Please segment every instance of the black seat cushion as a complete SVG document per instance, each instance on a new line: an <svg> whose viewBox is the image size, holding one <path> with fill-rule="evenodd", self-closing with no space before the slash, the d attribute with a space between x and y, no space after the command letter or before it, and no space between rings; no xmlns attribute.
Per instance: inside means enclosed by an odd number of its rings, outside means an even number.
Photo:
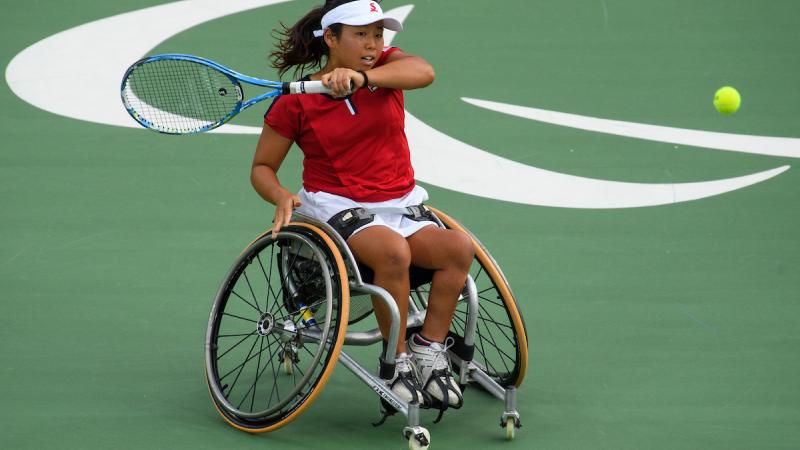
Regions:
<svg viewBox="0 0 800 450"><path fill-rule="evenodd" d="M411 265L410 270L409 269L410 281L410 288L415 289L423 285L431 282L434 271L430 269L426 269ZM363 282L372 284L374 279L374 271L370 268L362 263L358 262L358 266Z"/></svg>

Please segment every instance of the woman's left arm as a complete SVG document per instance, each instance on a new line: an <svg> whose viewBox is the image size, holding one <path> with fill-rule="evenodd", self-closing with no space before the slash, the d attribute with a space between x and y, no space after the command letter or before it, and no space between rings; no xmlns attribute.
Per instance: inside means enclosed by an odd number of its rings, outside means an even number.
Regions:
<svg viewBox="0 0 800 450"><path fill-rule="evenodd" d="M406 90L421 88L428 86L434 81L435 75L434 69L426 60L421 57L405 53L400 50L394 50L387 58L385 63L378 67L369 70L365 72L369 80L369 85L388 88Z"/></svg>

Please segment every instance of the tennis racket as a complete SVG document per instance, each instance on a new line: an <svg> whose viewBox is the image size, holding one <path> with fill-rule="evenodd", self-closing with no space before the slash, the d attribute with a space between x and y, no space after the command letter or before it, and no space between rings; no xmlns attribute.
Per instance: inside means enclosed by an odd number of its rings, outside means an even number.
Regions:
<svg viewBox="0 0 800 450"><path fill-rule="evenodd" d="M279 82L260 79L244 75L212 61L192 55L178 54L162 54L144 58L131 65L124 75L121 86L121 99L129 114L142 126L162 133L179 135L198 133L217 128L245 109L263 100L285 94L308 93L327 93L331 91L319 81ZM269 92L245 101L241 82L269 88Z"/></svg>

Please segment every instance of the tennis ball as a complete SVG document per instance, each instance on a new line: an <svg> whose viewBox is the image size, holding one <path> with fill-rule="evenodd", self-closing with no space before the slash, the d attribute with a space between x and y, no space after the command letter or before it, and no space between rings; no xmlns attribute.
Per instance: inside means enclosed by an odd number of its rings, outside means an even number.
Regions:
<svg viewBox="0 0 800 450"><path fill-rule="evenodd" d="M741 98L739 92L734 88L729 86L725 86L716 91L713 102L717 111L725 115L729 115L734 113L739 109L741 102Z"/></svg>

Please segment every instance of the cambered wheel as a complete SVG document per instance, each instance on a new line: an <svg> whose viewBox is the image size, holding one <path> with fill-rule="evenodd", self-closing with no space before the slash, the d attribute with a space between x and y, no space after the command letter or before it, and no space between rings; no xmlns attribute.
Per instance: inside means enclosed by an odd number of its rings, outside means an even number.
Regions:
<svg viewBox="0 0 800 450"><path fill-rule="evenodd" d="M502 386L520 386L526 374L528 356L526 328L517 304L506 279L499 267L489 253L471 233L449 216L431 207L434 212L447 228L462 230L472 237L475 250L475 258L469 273L475 282L479 299L479 305L473 362ZM461 296L451 326L451 335L458 341L463 339L467 318L468 304L466 296ZM423 285L412 293L412 297L421 308L425 308L429 285Z"/></svg>
<svg viewBox="0 0 800 450"><path fill-rule="evenodd" d="M324 233L310 224L293 223L282 229L274 240L269 231L250 244L235 262L225 278L213 304L207 331L205 356L207 382L214 405L227 422L238 429L250 432L265 432L281 427L294 419L310 405L325 385L337 361L344 339L348 318L348 288L345 267L338 249Z"/></svg>

